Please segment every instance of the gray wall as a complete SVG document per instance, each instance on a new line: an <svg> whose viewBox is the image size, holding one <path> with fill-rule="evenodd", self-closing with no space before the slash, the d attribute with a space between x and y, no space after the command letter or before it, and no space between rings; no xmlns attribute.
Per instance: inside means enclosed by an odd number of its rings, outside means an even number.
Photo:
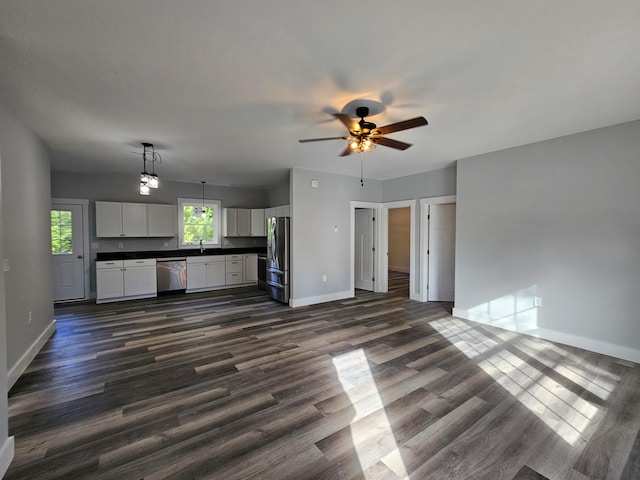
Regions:
<svg viewBox="0 0 640 480"><path fill-rule="evenodd" d="M350 227L350 201L383 202L416 199L437 196L454 195L456 190L456 170L454 166L446 169L432 171L391 180L379 181L365 179L365 186L361 187L359 178L295 169L291 172L292 242L293 262L292 285L292 298L296 300L328 297L349 291L351 269L350 260L351 236ZM415 246L419 246L419 218L416 218ZM416 255L415 278L419 279L419 255ZM317 190L311 187L311 179L317 179L319 183ZM322 274L328 275L328 282L322 282ZM333 225L339 225L337 234L333 230ZM415 216L419 215L418 207Z"/></svg>
<svg viewBox="0 0 640 480"><path fill-rule="evenodd" d="M286 179L278 184L273 186L269 188L267 193L268 197L268 207L272 207L290 204L290 180L288 174Z"/></svg>
<svg viewBox="0 0 640 480"><path fill-rule="evenodd" d="M456 195L456 166L434 170L394 179L385 180L382 185L383 202L390 202L408 200L416 200L416 206L414 213L415 230L412 234L416 251L414 257L413 273L414 283L413 290L422 292L423 288L420 284L421 278L421 268L423 259L417 250L420 245L420 237L421 213L419 201L422 198L447 196Z"/></svg>
<svg viewBox="0 0 640 480"><path fill-rule="evenodd" d="M3 257L9 261L11 271L4 273L5 287L7 344L7 361L9 369L13 368L21 357L36 341L53 320L52 271L50 236L50 168L48 156L40 141L12 115L0 107L0 144L2 159L2 197ZM31 310L32 322L28 323L28 314Z"/></svg>
<svg viewBox="0 0 640 480"><path fill-rule="evenodd" d="M6 309L6 301L4 273L0 274L0 450L6 450L5 457L0 459L6 463L13 456L13 452L9 451L8 426L8 406L7 393L8 389L7 364ZM2 186L2 145L4 141L4 135L0 130L0 213L2 210L2 195L3 191ZM7 258L4 256L3 241L3 226L4 220L0 218L0 259ZM5 472L3 468L0 472L1 477Z"/></svg>
<svg viewBox="0 0 640 480"><path fill-rule="evenodd" d="M348 291L350 287L351 210L350 201L362 201L381 202L382 185L380 181L365 179L365 187L360 187L360 178L295 169L291 172L291 206L292 222L291 233L292 255L292 299L297 300L325 297ZM318 188L311 188L311 179L319 180ZM327 275L327 282L322 281L322 274ZM338 231L334 232L334 225L338 225Z"/></svg>
<svg viewBox="0 0 640 480"><path fill-rule="evenodd" d="M638 296L640 292L640 121L629 123L461 160L458 162L455 312L498 324L512 322L511 328L526 330L538 328L568 342L583 339L581 345L602 351L613 345L640 352L640 323L638 319ZM541 296L542 306L533 309L533 296Z"/></svg>
<svg viewBox="0 0 640 480"><path fill-rule="evenodd" d="M429 171L408 176L391 179L384 181L382 187L383 202L388 202L442 196L455 195L456 191L456 167L452 166L447 168Z"/></svg>

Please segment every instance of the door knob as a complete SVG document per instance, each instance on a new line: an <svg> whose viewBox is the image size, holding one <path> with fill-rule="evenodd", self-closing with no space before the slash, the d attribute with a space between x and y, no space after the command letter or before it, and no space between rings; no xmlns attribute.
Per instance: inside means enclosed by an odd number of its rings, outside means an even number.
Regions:
<svg viewBox="0 0 640 480"><path fill-rule="evenodd" d="M77 258L77 259L81 259L84 257L82 255L78 255Z"/></svg>

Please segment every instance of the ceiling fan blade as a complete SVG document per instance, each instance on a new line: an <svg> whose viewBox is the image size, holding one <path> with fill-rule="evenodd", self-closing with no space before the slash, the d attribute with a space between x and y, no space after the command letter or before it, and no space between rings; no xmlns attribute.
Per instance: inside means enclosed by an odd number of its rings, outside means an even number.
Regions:
<svg viewBox="0 0 640 480"><path fill-rule="evenodd" d="M373 131L377 135L382 135L413 128L425 125L429 125L427 121L424 117L418 117L395 123L380 127L378 127Z"/></svg>
<svg viewBox="0 0 640 480"><path fill-rule="evenodd" d="M385 137L373 137L372 139L374 143L385 146L400 150L405 150L413 145L411 144L395 140Z"/></svg>
<svg viewBox="0 0 640 480"><path fill-rule="evenodd" d="M349 138L344 136L341 136L337 137L328 137L322 138L302 139L297 140L301 143L312 142L330 140L347 139Z"/></svg>
<svg viewBox="0 0 640 480"><path fill-rule="evenodd" d="M347 156L354 152L350 145L346 145L348 146L343 150L339 156Z"/></svg>
<svg viewBox="0 0 640 480"><path fill-rule="evenodd" d="M356 124L359 128L359 124L355 121L348 115L340 113L334 113L333 116L341 121L349 131L350 132L354 131L355 128L356 130Z"/></svg>

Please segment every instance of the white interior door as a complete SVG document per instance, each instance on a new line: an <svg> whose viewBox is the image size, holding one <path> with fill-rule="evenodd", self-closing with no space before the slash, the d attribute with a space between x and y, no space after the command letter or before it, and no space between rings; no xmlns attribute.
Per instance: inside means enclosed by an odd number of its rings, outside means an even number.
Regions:
<svg viewBox="0 0 640 480"><path fill-rule="evenodd" d="M75 204L59 204L53 203L51 210L51 241L53 268L54 301L61 301L85 298L84 257L83 216L83 206Z"/></svg>
<svg viewBox="0 0 640 480"><path fill-rule="evenodd" d="M430 205L429 214L428 279L428 301L454 301L455 243L455 228L456 204L444 204L442 205Z"/></svg>
<svg viewBox="0 0 640 480"><path fill-rule="evenodd" d="M374 210L366 208L359 208L355 210L355 288L372 291L374 288Z"/></svg>

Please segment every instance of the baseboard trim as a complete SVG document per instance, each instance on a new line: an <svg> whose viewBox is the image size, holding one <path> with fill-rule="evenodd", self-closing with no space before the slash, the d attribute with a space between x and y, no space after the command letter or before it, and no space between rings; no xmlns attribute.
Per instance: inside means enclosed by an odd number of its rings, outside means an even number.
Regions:
<svg viewBox="0 0 640 480"><path fill-rule="evenodd" d="M636 363L640 363L640 350L635 349L603 341L557 331L548 329L540 328L513 327L512 325L501 323L500 319L493 318L485 314L478 314L454 307L452 312L453 316L478 323L492 325L497 327L554 342L579 348L614 357Z"/></svg>
<svg viewBox="0 0 640 480"><path fill-rule="evenodd" d="M354 297L354 291L343 291L341 292L336 292L329 294L317 296L300 298L296 299L290 299L289 304L292 307L297 307L310 305L328 302L333 301L341 300Z"/></svg>
<svg viewBox="0 0 640 480"><path fill-rule="evenodd" d="M0 478L3 478L9 467L14 457L15 448L14 441L14 437L12 436L6 439L4 443L0 449Z"/></svg>
<svg viewBox="0 0 640 480"><path fill-rule="evenodd" d="M22 356L14 366L9 369L8 376L8 390L10 390L32 361L47 341L56 331L56 321L54 319L41 334L26 352Z"/></svg>

